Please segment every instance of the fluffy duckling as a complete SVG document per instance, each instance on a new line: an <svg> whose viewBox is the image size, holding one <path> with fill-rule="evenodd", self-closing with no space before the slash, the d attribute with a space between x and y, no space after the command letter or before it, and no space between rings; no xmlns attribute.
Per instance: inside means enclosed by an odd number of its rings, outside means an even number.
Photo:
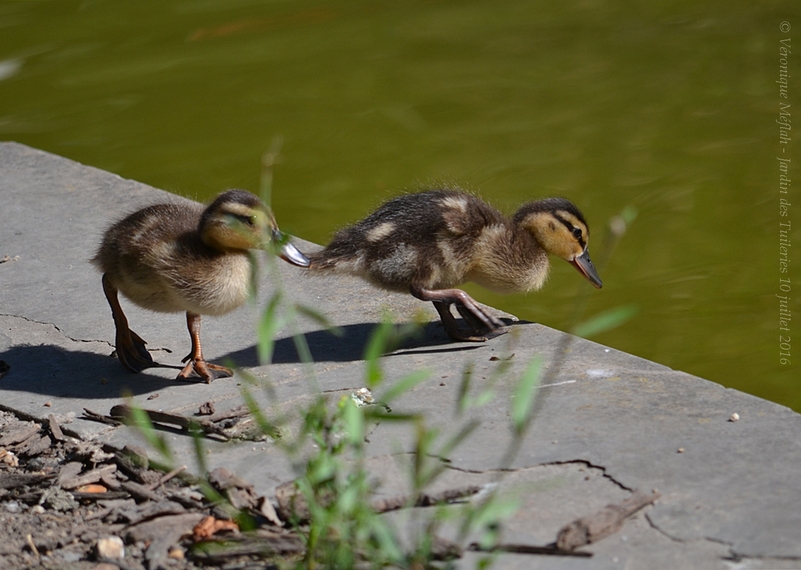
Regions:
<svg viewBox="0 0 801 570"><path fill-rule="evenodd" d="M118 291L137 305L158 312L185 312L192 345L191 352L181 362L188 362L177 378L189 378L194 372L208 383L216 378L233 376L233 372L228 368L206 362L203 357L200 339L201 315L222 315L242 305L249 296L252 267L248 250L263 247L272 240L281 245L279 255L293 265L308 266L308 259L286 240L277 227L272 213L255 195L243 190L230 190L221 194L207 207L194 203L168 203L149 206L135 212L114 224L106 232L93 262L103 274L102 283L116 327L116 352L123 366L133 372L156 366L140 337L130 329L118 299Z"/></svg>
<svg viewBox="0 0 801 570"><path fill-rule="evenodd" d="M484 312L468 294L453 287L471 281L498 292L526 292L542 288L549 271L548 254L552 254L569 262L598 289L602 283L590 259L587 247L589 232L587 222L575 205L563 198L549 198L525 204L509 219L475 196L459 190L442 189L404 195L388 201L364 219L339 231L327 247L309 257L311 271L345 273L359 276L386 290L409 292L418 299L432 301L449 336L456 340L480 342L503 332L501 320ZM471 330L460 329L450 309L454 304Z"/></svg>

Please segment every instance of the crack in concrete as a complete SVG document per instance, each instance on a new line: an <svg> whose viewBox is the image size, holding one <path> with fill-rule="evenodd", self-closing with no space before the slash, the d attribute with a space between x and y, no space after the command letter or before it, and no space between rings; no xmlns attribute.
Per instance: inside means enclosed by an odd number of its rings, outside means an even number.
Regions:
<svg viewBox="0 0 801 570"><path fill-rule="evenodd" d="M684 544L690 542L708 540L706 541L718 542L728 546L732 546L732 544L721 541L717 539L711 539L706 537L690 539L685 539L674 536L658 526L652 519L649 513L645 513L645 518L651 528L652 528L673 542Z"/></svg>
<svg viewBox="0 0 801 570"><path fill-rule="evenodd" d="M621 489L631 493L633 490L610 475L606 467L582 459L546 462L530 466L505 469L501 468L485 469L470 469L452 465L448 459L440 456L430 455L430 457L438 459L446 464L445 469L472 475L493 475L507 473L517 473L548 466L579 465L600 472L605 478ZM708 542L727 547L729 551L729 556L721 556L722 560L737 562L744 560L772 560L795 561L801 560L801 557L791 556L755 556L742 554L735 551L732 542L712 537L704 537L685 539L674 536L667 532L654 522L649 512L644 512L643 515L650 528L676 544L686 544L696 542ZM405 452L404 455L412 455L414 452ZM396 453L389 456L394 457Z"/></svg>
<svg viewBox="0 0 801 570"><path fill-rule="evenodd" d="M51 327L61 334L65 338L73 342L80 343L98 343L105 344L113 348L113 344L107 341L91 339L92 340L74 338L68 335L54 323L44 322L38 321L25 316L8 314L0 314L0 317L6 317L14 319L19 319L31 323L43 326Z"/></svg>
<svg viewBox="0 0 801 570"><path fill-rule="evenodd" d="M586 467L601 471L603 477L615 484L619 488L628 492L634 492L634 490L616 479L608 472L607 468L601 465L596 465L587 460L579 459L571 460L555 461L539 464L540 465L567 465L576 464L583 465Z"/></svg>
<svg viewBox="0 0 801 570"><path fill-rule="evenodd" d="M115 345L109 341L96 339L81 339L72 337L68 335L54 323L44 322L38 321L25 316L6 314L0 314L0 317L6 317L14 319L20 319L27 322L43 326L51 327L61 334L65 338L72 342L79 343L90 344L95 343L104 344L110 348L115 350ZM164 352L170 354L174 351L165 347L149 347L146 349L150 352Z"/></svg>
<svg viewBox="0 0 801 570"><path fill-rule="evenodd" d="M735 551L733 542L713 537L704 537L685 539L672 535L661 528L653 520L648 512L644 516L650 527L675 543L684 544L695 542L709 542L721 545L729 548L729 556L722 556L721 559L730 562L737 563L746 560L755 560L764 561L768 560L793 561L801 561L801 556L780 556L768 555L758 556L739 553Z"/></svg>
<svg viewBox="0 0 801 570"><path fill-rule="evenodd" d="M778 561L790 561L794 562L801 561L801 556L795 556L791 555L785 556L777 556L771 555L757 556L737 553L732 549L730 552L730 556L726 557L722 557L722 559L728 562L737 563L747 560L769 561L773 560Z"/></svg>
<svg viewBox="0 0 801 570"><path fill-rule="evenodd" d="M497 468L482 470L473 470L453 465L449 459L433 455L447 464L447 468L456 471L470 474L509 473L520 472L541 467L556 465L580 465L595 470L600 471L603 477L608 480L621 489L631 493L633 490L622 483L609 474L606 467L593 464L589 461L580 459L548 462L525 467L509 468Z"/></svg>

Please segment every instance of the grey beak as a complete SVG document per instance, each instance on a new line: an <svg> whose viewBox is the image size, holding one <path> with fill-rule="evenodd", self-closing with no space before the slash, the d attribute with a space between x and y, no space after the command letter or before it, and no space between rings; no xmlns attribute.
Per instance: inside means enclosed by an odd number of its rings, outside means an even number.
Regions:
<svg viewBox="0 0 801 570"><path fill-rule="evenodd" d="M591 260L590 259L588 249L585 249L583 253L570 262L582 275L596 287L600 289L602 286L602 282Z"/></svg>
<svg viewBox="0 0 801 570"><path fill-rule="evenodd" d="M278 254L280 258L287 262L300 267L308 267L310 263L309 259L294 246L289 242L287 237L278 230L273 230L273 239L275 243L280 244L278 251Z"/></svg>

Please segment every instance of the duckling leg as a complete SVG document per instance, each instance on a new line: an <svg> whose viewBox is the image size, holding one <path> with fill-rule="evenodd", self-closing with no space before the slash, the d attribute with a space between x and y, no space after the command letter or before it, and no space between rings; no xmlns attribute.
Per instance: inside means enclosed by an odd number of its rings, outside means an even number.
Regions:
<svg viewBox="0 0 801 570"><path fill-rule="evenodd" d="M410 290L411 294L417 298L426 301L432 301L439 314L446 332L452 339L462 341L483 342L506 331L501 329L504 323L495 317L484 312L472 298L465 292L459 289L429 290L419 286L411 285ZM450 309L453 303L472 330L460 329Z"/></svg>
<svg viewBox="0 0 801 570"><path fill-rule="evenodd" d="M193 373L201 377L207 383L211 383L212 380L219 378L233 377L233 371L229 368L209 363L203 358L200 338L201 316L198 314L187 312L186 314L188 327L192 343L192 348L190 354L185 357L181 362L188 362L181 372L178 375L177 379L185 378L190 378Z"/></svg>
<svg viewBox="0 0 801 570"><path fill-rule="evenodd" d="M483 331L487 333L486 335L487 339L504 334L507 330L498 328L496 329L492 329L482 320L477 317L465 306L454 302L454 306L462 317L476 333ZM493 320L493 322L497 320L490 316L483 311L481 311L483 315ZM498 326L502 327L503 323Z"/></svg>
<svg viewBox="0 0 801 570"><path fill-rule="evenodd" d="M117 356L124 367L132 372L137 373L147 368L159 366L152 358L146 348L146 343L134 331L130 330L127 319L118 300L118 290L110 282L105 273L102 278L103 290L111 309L116 331L115 338L115 347Z"/></svg>
<svg viewBox="0 0 801 570"><path fill-rule="evenodd" d="M472 330L460 328L456 320L450 310L451 303L437 301L433 301L433 305L437 310L440 316L444 328L449 337L458 341L483 342L487 340L486 336L476 335L477 331L473 328Z"/></svg>

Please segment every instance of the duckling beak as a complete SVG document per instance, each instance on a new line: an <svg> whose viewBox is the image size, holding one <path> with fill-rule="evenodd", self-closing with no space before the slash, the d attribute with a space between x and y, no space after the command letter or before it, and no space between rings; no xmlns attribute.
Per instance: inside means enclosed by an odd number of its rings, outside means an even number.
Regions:
<svg viewBox="0 0 801 570"><path fill-rule="evenodd" d="M602 282L591 260L590 259L588 249L585 249L581 255L574 258L570 263L589 281L597 288L602 288Z"/></svg>
<svg viewBox="0 0 801 570"><path fill-rule="evenodd" d="M278 254L280 258L287 262L300 267L308 267L310 263L309 259L293 245L288 240L284 234L277 230L273 230L273 239L276 244L281 244L278 250Z"/></svg>

